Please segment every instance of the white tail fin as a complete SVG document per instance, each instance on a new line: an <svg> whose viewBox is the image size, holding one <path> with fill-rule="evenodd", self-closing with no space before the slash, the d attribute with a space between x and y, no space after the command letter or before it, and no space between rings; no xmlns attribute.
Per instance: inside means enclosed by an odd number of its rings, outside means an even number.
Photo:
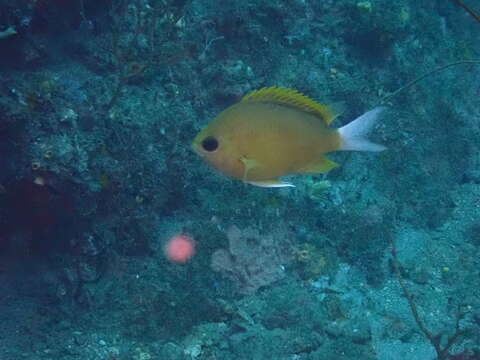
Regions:
<svg viewBox="0 0 480 360"><path fill-rule="evenodd" d="M369 141L367 136L374 126L380 114L386 107L377 107L362 115L346 125L338 129L341 140L341 150L373 151L381 151L386 149L386 147Z"/></svg>

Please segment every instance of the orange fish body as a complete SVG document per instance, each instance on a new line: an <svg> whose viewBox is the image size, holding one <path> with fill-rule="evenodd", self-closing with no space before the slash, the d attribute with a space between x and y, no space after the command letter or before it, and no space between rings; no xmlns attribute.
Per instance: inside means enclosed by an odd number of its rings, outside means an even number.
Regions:
<svg viewBox="0 0 480 360"><path fill-rule="evenodd" d="M345 150L345 142L339 129L329 128L328 124L336 117L329 108L314 101L293 90L274 87L255 91L247 95L238 103L231 106L218 115L210 124L199 133L193 142L192 147L196 152L215 168L228 176L261 186L292 186L291 184L280 182L277 177L289 174L318 173L326 172L338 165L323 156L327 153L339 150ZM379 146L363 140L372 146Z"/></svg>

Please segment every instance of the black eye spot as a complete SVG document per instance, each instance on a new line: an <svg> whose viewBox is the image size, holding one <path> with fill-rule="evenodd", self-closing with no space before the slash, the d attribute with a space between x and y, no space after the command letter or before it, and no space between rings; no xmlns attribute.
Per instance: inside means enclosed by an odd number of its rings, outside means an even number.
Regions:
<svg viewBox="0 0 480 360"><path fill-rule="evenodd" d="M218 147L218 140L215 138L210 136L210 137L205 138L202 142L202 148L205 150L209 152L211 152L215 151Z"/></svg>

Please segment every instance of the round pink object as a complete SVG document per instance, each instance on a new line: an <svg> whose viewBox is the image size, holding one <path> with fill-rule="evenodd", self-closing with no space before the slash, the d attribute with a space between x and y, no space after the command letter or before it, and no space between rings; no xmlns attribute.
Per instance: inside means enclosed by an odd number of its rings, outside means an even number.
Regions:
<svg viewBox="0 0 480 360"><path fill-rule="evenodd" d="M184 263L190 259L194 255L195 249L195 244L194 240L190 237L182 234L173 236L165 245L164 251L168 259L174 262Z"/></svg>

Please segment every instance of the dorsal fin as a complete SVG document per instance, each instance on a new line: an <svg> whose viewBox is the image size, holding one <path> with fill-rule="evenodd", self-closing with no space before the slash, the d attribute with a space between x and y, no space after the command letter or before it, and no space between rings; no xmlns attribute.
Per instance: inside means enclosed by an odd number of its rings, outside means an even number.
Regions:
<svg viewBox="0 0 480 360"><path fill-rule="evenodd" d="M318 103L308 97L297 91L289 88L275 87L268 87L255 90L244 96L241 101L244 102L267 102L286 105L311 114L319 118L324 121L327 126L340 114L333 111L327 106Z"/></svg>

